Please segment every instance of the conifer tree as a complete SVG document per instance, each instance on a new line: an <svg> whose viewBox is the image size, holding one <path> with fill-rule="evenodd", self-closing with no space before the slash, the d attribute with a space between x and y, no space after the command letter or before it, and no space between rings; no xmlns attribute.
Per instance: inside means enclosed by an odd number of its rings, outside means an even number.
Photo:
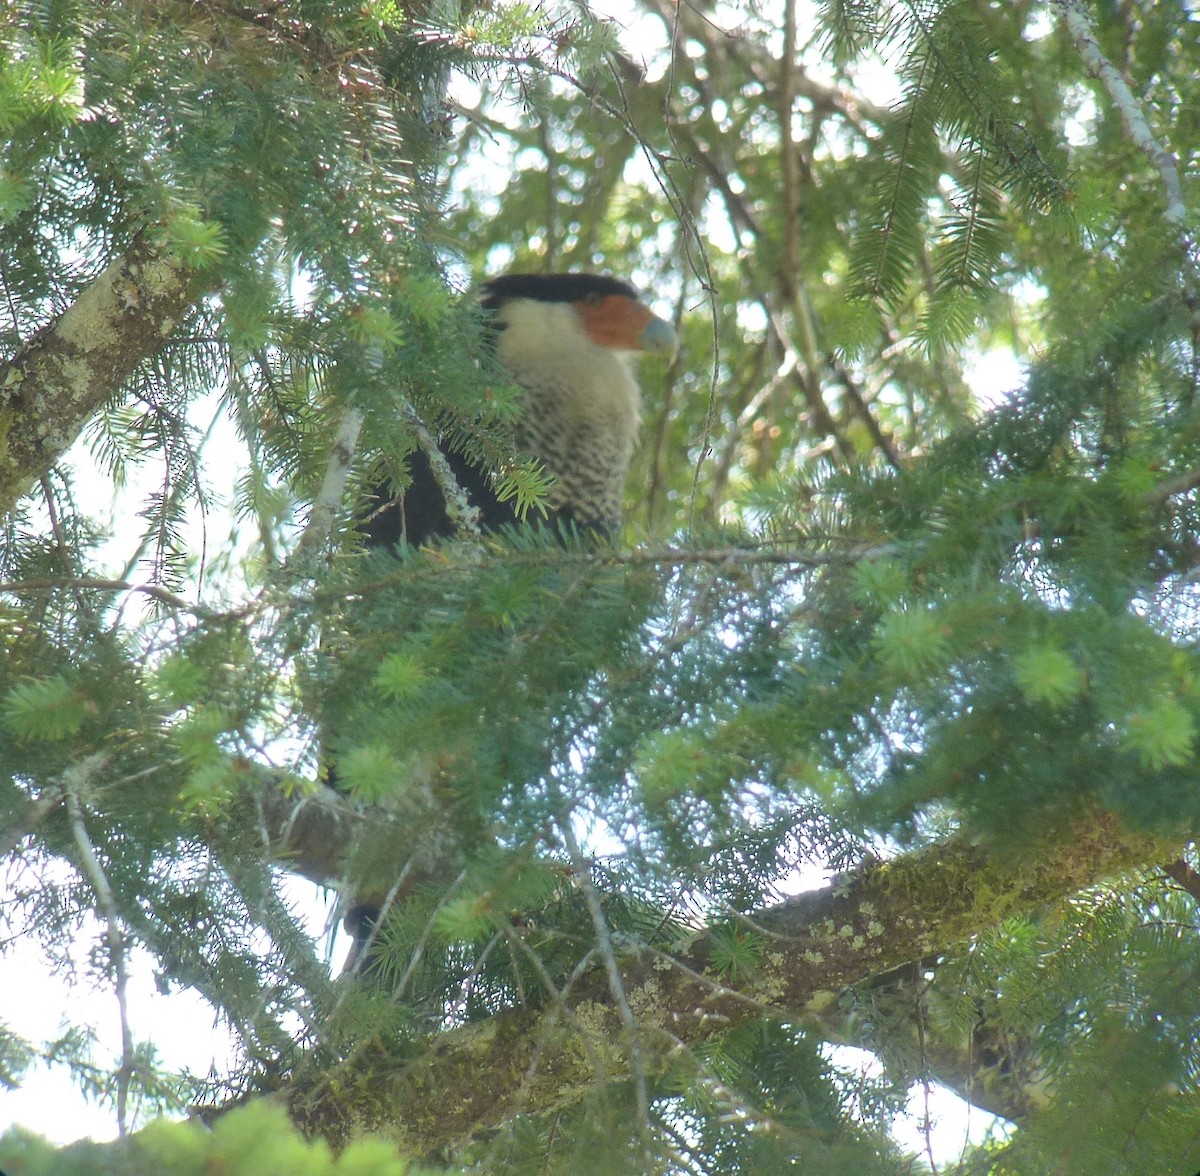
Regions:
<svg viewBox="0 0 1200 1176"><path fill-rule="evenodd" d="M1195 1174L1200 1165L1197 565L1200 548L1196 203L1188 172L1200 148L1200 27L1184 3L785 0L743 8L633 0L618 21L580 5L21 0L0 17L0 642L0 849L5 859L3 952L38 950L49 968L112 992L115 1058L74 1023L54 1042L25 1039L11 998L0 1012L0 1081L12 1088L50 1061L111 1107L119 1140L64 1148L17 1129L0 1138L4 1173L485 1172ZM493 469L502 492L536 512L546 481L509 443L520 394L497 369L469 285L501 270L605 270L633 280L679 323L682 355L643 368L647 404L622 537L611 549L473 532L424 551L363 551L353 524L367 488L443 438ZM198 993L234 1046L228 1067L190 1074L156 1053L133 994L140 969L166 994ZM343 976L292 902L298 880L380 900L373 974ZM908 1098L939 1084L997 1120L991 1135L949 1160L896 1131Z"/></svg>

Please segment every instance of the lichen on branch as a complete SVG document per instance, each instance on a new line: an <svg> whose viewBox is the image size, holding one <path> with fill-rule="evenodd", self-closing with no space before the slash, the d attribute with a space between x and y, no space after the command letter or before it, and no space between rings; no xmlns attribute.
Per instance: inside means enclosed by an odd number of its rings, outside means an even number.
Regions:
<svg viewBox="0 0 1200 1176"><path fill-rule="evenodd" d="M45 474L71 445L92 416L121 389L137 367L160 350L182 319L201 289L194 271L147 232L143 232L86 287L71 306L0 366L0 513L7 513L39 477Z"/></svg>

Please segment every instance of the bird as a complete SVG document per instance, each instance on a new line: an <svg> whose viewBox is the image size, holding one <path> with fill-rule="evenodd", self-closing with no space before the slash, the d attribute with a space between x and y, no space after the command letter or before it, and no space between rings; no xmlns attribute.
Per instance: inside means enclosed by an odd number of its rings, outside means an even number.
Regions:
<svg viewBox="0 0 1200 1176"><path fill-rule="evenodd" d="M591 543L615 541L620 531L624 488L640 425L641 397L635 366L640 354L675 355L678 340L673 326L653 312L630 283L612 276L583 273L507 274L481 284L479 304L495 340L496 358L522 392L513 437L516 453L535 459L552 480L540 514L521 517L513 501L497 497L493 470L446 444L438 445L449 469L479 515L481 529L489 533L516 527L542 528L563 542L576 535ZM408 457L407 484L399 493L385 485L373 489L358 527L365 547L416 548L454 535L455 530L442 488L426 453L418 448ZM352 901L343 923L354 940L345 970L365 976L373 972L370 953L380 910L375 903ZM337 788L335 768L330 769L330 782Z"/></svg>
<svg viewBox="0 0 1200 1176"><path fill-rule="evenodd" d="M535 459L552 480L542 510L522 519L513 500L498 499L492 470L447 445L440 447L451 472L479 513L481 529L490 532L523 525L546 528L562 538L573 532L592 540L614 541L621 526L623 491L640 424L642 402L634 367L639 354L675 355L677 334L669 322L655 315L631 284L613 276L584 273L510 273L493 278L481 285L478 302L495 339L496 358L522 392L513 440L517 454ZM399 495L386 486L374 489L360 528L366 547L418 546L454 535L454 525L428 455L418 449L409 457L409 483Z"/></svg>

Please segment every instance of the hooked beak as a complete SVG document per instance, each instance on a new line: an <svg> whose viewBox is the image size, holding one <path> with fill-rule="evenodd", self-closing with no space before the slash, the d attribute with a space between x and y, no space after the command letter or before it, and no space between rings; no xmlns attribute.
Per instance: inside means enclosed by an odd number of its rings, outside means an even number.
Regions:
<svg viewBox="0 0 1200 1176"><path fill-rule="evenodd" d="M675 332L671 325L663 319L653 316L642 332L640 338L642 349L647 352L663 355L669 358L673 358L678 348L678 340Z"/></svg>

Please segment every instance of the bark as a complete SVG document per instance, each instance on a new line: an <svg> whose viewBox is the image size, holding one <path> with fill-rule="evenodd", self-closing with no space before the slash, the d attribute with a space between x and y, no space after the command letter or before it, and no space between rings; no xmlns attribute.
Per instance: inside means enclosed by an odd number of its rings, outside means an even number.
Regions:
<svg viewBox="0 0 1200 1176"><path fill-rule="evenodd" d="M672 957L646 948L619 959L624 998L636 1017L639 1056L650 1075L691 1058L693 1048L753 1018L768 1015L806 1022L820 1032L845 987L938 954L1011 916L1044 907L1104 878L1141 864L1176 857L1179 847L1125 830L1104 813L1073 828L1070 837L1019 856L956 839L882 863L873 862L824 889L760 912L746 922L763 946L758 966L743 976L724 975L712 963L713 936L706 931ZM350 1061L335 1070L302 1071L281 1094L300 1128L340 1145L365 1132L382 1132L411 1157L458 1145L518 1114L569 1109L604 1082L630 1077L629 1037L604 969L598 966L545 1006L512 1008L424 1041L422 1055L372 1040ZM338 837L320 835L326 797L307 802L307 831L299 821L275 843L309 874L337 866L327 854L359 818L339 815ZM979 1104L1013 1112L1028 1108L1028 1095L1020 1089L987 1089L986 1058L975 1064L959 1055L943 1059L950 1082L969 1098L977 1085ZM324 866L308 840L326 845Z"/></svg>
<svg viewBox="0 0 1200 1176"><path fill-rule="evenodd" d="M235 806L228 819L234 829L254 819L271 854L289 870L325 887L352 884L362 902L384 897L391 880L403 874L415 881L449 882L461 869L461 850L451 829L432 804L410 805L402 811L359 805L344 794L322 785L298 795L282 788L279 774L265 772L263 781L250 793L248 807ZM376 879L376 894L369 885Z"/></svg>
<svg viewBox="0 0 1200 1176"><path fill-rule="evenodd" d="M0 367L0 515L6 514L27 491L62 456L94 414L119 391L138 366L163 346L198 293L192 270L172 256L144 232L83 291L74 304Z"/></svg>

